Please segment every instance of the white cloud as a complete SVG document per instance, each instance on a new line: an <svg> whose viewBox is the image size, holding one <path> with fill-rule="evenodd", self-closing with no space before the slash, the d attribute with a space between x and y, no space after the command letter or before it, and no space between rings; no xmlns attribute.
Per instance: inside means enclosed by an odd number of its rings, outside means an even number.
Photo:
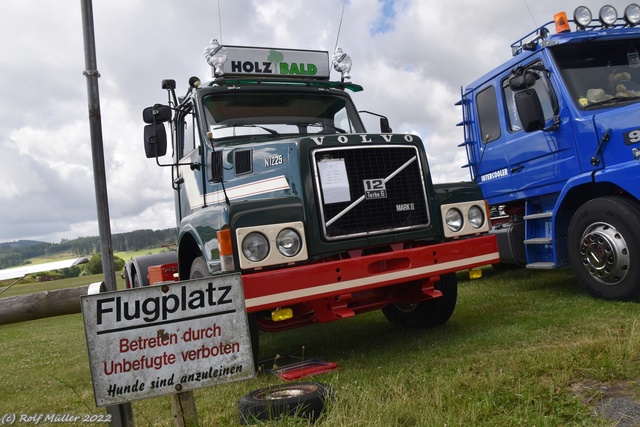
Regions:
<svg viewBox="0 0 640 427"><path fill-rule="evenodd" d="M510 56L509 44L538 25L551 19L561 6L570 14L576 2L498 0L490 2L475 0L444 1L426 0L346 0L343 22L339 29L344 0L313 2L306 0L206 0L135 2L128 0L93 1L104 147L112 229L113 233L145 228L162 228L175 226L170 172L143 156L141 110L146 106L166 101L166 93L160 89L161 79L176 78L179 94L185 93L189 76L209 77L209 69L201 53L211 37L221 38L224 44L333 50L340 31L338 45L353 57L352 80L366 87L363 93L353 94L359 108L387 115L395 132L419 134L424 140L434 181L439 182L469 178L466 170L459 167L466 163L464 150L456 146L461 142L460 113L455 105L462 87ZM84 235L97 235L97 229L89 129L80 4L77 0L2 0L0 7L0 36L4 43L0 63L0 79L3 83L3 100L0 111L0 241L28 238L52 241ZM601 4L591 0L583 3L596 10ZM627 3L618 0L611 3L622 10Z"/></svg>

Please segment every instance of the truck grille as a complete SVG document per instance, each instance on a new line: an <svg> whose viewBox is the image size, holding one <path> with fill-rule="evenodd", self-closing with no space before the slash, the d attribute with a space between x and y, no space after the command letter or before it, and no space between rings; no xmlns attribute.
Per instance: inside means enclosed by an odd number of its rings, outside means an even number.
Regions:
<svg viewBox="0 0 640 427"><path fill-rule="evenodd" d="M316 178L315 182L324 237L329 240L345 239L352 237L413 229L429 224L429 218L424 179L418 150L414 146L370 146L327 148L314 150L312 154Z"/></svg>

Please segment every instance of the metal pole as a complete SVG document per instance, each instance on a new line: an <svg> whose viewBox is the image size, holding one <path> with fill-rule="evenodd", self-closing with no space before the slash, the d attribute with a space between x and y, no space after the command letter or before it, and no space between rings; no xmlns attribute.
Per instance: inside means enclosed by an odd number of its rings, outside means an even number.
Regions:
<svg viewBox="0 0 640 427"><path fill-rule="evenodd" d="M85 61L85 73L87 84L89 119L91 140L94 180L101 253L105 287L107 291L116 291L116 285L108 203L101 123L101 117L98 84L99 74L97 68L92 2L91 0L81 0ZM118 427L123 426L128 427L133 425L131 403L126 403L107 407L107 411L112 417L111 426Z"/></svg>

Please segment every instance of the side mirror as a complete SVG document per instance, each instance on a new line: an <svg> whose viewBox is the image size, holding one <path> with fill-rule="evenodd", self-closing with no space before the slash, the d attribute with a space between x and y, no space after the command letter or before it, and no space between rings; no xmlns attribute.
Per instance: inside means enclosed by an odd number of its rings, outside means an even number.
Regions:
<svg viewBox="0 0 640 427"><path fill-rule="evenodd" d="M545 124L544 115L540 101L536 91L533 88L528 90L524 90L515 94L515 100L516 106L524 131L528 133L534 131L543 129Z"/></svg>
<svg viewBox="0 0 640 427"><path fill-rule="evenodd" d="M147 124L162 123L171 120L172 116L172 112L170 107L165 105L157 104L152 107L148 107L143 110L143 121Z"/></svg>
<svg viewBox="0 0 640 427"><path fill-rule="evenodd" d="M380 120L380 125L381 133L392 133L392 129L390 126L389 121L387 117L381 117Z"/></svg>
<svg viewBox="0 0 640 427"><path fill-rule="evenodd" d="M167 141L165 128L163 123L156 123L155 125L149 124L144 127L144 142L145 154L147 158L153 158L165 156L167 149Z"/></svg>
<svg viewBox="0 0 640 427"><path fill-rule="evenodd" d="M536 76L534 73L526 72L525 73L517 76L515 76L509 79L509 86L511 90L515 92L523 90L533 86L535 84Z"/></svg>

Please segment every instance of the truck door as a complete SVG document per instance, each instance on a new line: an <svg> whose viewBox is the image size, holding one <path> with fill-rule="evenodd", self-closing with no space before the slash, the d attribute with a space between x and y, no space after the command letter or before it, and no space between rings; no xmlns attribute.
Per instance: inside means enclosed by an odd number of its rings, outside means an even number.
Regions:
<svg viewBox="0 0 640 427"><path fill-rule="evenodd" d="M478 126L472 129L479 133L472 137L478 144L479 149L476 153L474 176L481 187L484 195L488 198L491 204L495 204L499 201L494 199L496 197L500 198L502 195L511 193L513 189L509 182L508 163L505 134L501 118L504 114L502 103L497 102L500 94L492 80L486 87L480 88L475 97L475 103L477 111L477 118Z"/></svg>
<svg viewBox="0 0 640 427"><path fill-rule="evenodd" d="M478 182L492 205L531 196L552 193L560 190L568 177L576 175L579 170L573 134L568 118L564 118L557 127L552 127L555 118L561 116L562 100L558 100L557 93L553 86L541 59L533 59L521 72L527 71L535 74L535 83L530 89L535 90L541 103L547 130L538 130L528 133L523 130L515 103L515 94L509 85L509 79L514 75L510 69L493 79L489 85L477 93L475 102L477 110L479 135L483 149L479 156L476 174Z"/></svg>
<svg viewBox="0 0 640 427"><path fill-rule="evenodd" d="M175 122L176 130L176 143L178 163L174 173L174 187L177 193L176 207L178 222L193 211L202 207L204 190L199 133L195 116L193 112L192 104L187 104L177 113Z"/></svg>
<svg viewBox="0 0 640 427"><path fill-rule="evenodd" d="M573 130L566 113L564 119L554 127L554 120L561 117L562 100L558 100L557 93L554 89L543 61L539 59L527 66L524 71L535 74L535 83L531 89L536 92L540 101L545 120L545 129L526 133L522 128L519 116L515 106L515 95L509 86L510 75L502 79L502 96L505 106L507 129L505 133L505 144L508 161L508 171L513 189L520 191L527 197L560 191L567 179L578 174L580 169L574 142ZM568 109L564 105L565 113Z"/></svg>

